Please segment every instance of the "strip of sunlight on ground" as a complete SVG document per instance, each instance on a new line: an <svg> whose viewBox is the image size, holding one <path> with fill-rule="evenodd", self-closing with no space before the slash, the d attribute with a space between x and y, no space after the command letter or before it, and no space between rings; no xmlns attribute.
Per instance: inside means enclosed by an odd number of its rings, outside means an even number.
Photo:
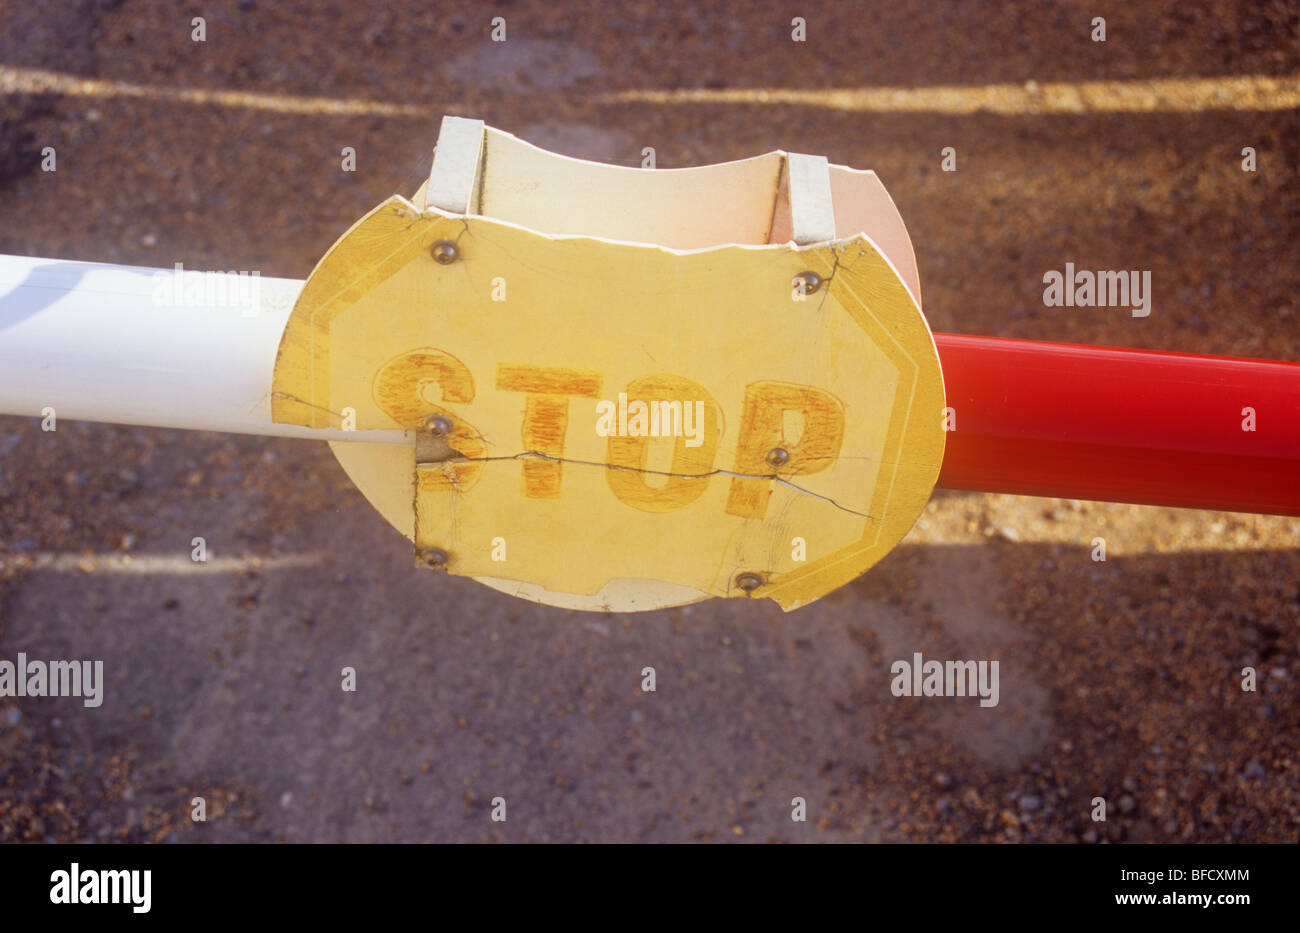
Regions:
<svg viewBox="0 0 1300 933"><path fill-rule="evenodd" d="M326 558L324 554L301 554L278 557L223 557L214 555L202 562L192 561L189 555L127 554L116 553L83 555L46 551L23 555L5 555L5 559L27 569L57 572L72 572L144 575L161 574L165 575L218 574L254 571L274 571L303 568L322 564Z"/></svg>
<svg viewBox="0 0 1300 933"><path fill-rule="evenodd" d="M1218 110L1271 111L1300 108L1300 76L1225 76L1214 78L1178 78L1111 81L1058 82L903 88L787 89L763 88L636 90L598 95L597 103L796 105L848 111L888 112L1031 114L1110 112L1188 112ZM126 97L248 108L285 113L335 115L425 116L456 107L395 104L375 101L219 90L158 87L76 76L53 71L0 65L0 94L47 93L96 98Z"/></svg>
<svg viewBox="0 0 1300 933"><path fill-rule="evenodd" d="M1064 82L906 88L812 89L757 89L749 88L628 91L601 96L600 102L670 104L789 104L846 111L895 112L924 112L948 114L992 113L1005 115L1107 112L1188 112L1218 110L1270 111L1300 108L1300 76L1274 77L1252 76L1230 76L1221 78Z"/></svg>
<svg viewBox="0 0 1300 933"><path fill-rule="evenodd" d="M374 101L231 91L144 86L116 81L85 78L46 70L0 66L0 94L49 93L80 97L103 98L119 97L153 99L194 104L209 104L295 114L406 116L424 116L433 112L430 107L394 104Z"/></svg>

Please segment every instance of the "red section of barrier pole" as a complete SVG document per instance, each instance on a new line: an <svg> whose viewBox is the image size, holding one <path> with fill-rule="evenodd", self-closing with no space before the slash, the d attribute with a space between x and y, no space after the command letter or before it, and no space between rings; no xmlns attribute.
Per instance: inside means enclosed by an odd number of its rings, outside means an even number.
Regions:
<svg viewBox="0 0 1300 933"><path fill-rule="evenodd" d="M946 334L934 334L943 369L948 406L955 410L955 429L948 434L939 488L1291 515L1300 515L1300 363L1293 363ZM1251 414L1254 410L1254 430L1243 430Z"/></svg>

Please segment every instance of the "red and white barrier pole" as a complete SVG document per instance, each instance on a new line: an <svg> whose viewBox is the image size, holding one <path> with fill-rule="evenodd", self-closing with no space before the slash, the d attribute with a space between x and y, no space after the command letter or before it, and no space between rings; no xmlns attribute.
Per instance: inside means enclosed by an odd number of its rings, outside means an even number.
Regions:
<svg viewBox="0 0 1300 933"><path fill-rule="evenodd" d="M940 488L1292 515L1300 515L1300 363L1244 359L936 333L952 427L938 484ZM275 424L270 417L271 376L281 332L302 282L263 278L253 299L217 302L201 290L186 296L187 281L173 271L0 255L0 413L39 416L47 406L68 419L336 440L413 443L403 431L349 432Z"/></svg>

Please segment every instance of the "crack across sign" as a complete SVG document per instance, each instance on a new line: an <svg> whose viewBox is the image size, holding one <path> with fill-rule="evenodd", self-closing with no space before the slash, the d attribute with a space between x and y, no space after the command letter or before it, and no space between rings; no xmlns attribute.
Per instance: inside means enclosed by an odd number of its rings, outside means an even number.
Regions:
<svg viewBox="0 0 1300 933"><path fill-rule="evenodd" d="M563 464L588 466L667 478L698 479L720 476L746 480L772 481L800 493L824 501L840 510L870 521L876 521L879 517L844 506L831 497L805 489L776 474L749 474L717 468L707 472L687 474L639 468L593 461L556 457L534 451L525 451L512 455L480 457L467 457L454 450L444 439L439 439L442 443L438 452L449 451L456 456L426 456L434 450L425 447L417 457L417 464L429 464L480 463L496 461L513 461L533 459Z"/></svg>
<svg viewBox="0 0 1300 933"><path fill-rule="evenodd" d="M830 283L834 281L835 275L840 267L840 262L841 252L839 247L831 243L832 249L833 263L831 272L825 277L822 288L822 297L818 304L817 312L819 316L823 312L825 304L831 293L830 287Z"/></svg>

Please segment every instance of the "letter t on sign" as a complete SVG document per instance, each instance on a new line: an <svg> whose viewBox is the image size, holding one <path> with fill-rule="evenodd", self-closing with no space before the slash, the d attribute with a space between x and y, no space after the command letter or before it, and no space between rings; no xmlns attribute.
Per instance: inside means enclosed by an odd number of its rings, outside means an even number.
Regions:
<svg viewBox="0 0 1300 933"><path fill-rule="evenodd" d="M603 378L601 373L567 368L534 366L523 364L498 364L496 387L500 390L527 393L521 440L525 451L557 460L526 459L522 461L523 493L526 498L559 498L561 489L562 465L558 460L563 456L567 429L570 397L599 398Z"/></svg>

